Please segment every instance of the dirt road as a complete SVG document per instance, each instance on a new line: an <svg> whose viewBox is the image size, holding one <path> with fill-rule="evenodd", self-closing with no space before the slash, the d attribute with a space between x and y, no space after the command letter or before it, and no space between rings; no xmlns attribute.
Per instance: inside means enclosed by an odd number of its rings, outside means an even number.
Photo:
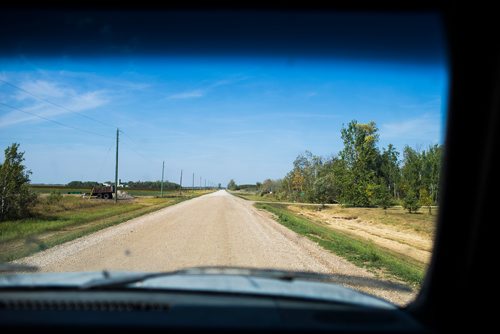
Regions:
<svg viewBox="0 0 500 334"><path fill-rule="evenodd" d="M167 271L196 266L235 266L272 268L329 273L338 275L339 283L366 291L400 304L406 303L415 294L399 284L384 282L376 279L374 275L321 248L306 238L298 235L274 221L267 213L258 210L249 202L223 191L217 192L196 198L94 233L25 258L15 262L39 266L42 271L83 271L106 270L145 271Z"/></svg>

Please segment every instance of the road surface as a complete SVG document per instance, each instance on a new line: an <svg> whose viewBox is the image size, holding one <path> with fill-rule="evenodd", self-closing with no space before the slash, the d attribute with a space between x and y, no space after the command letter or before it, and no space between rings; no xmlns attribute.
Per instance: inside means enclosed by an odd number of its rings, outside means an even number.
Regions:
<svg viewBox="0 0 500 334"><path fill-rule="evenodd" d="M388 283L375 279L374 275L323 249L308 239L293 232L273 220L267 212L257 210L251 203L222 190L192 199L128 221L52 248L15 262L39 266L42 271L94 271L98 270L143 271L169 271L196 266L235 266L309 271L336 274L339 278L339 283L364 290L400 304L412 299L413 292L405 291L401 285Z"/></svg>

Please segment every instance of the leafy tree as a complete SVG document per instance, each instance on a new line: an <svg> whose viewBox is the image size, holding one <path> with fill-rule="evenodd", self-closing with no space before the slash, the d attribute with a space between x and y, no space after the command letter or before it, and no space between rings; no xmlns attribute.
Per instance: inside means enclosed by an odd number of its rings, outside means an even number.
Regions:
<svg viewBox="0 0 500 334"><path fill-rule="evenodd" d="M266 181L265 179L261 185L260 190L261 197L262 196L273 192L274 184L272 180L270 179L266 179Z"/></svg>
<svg viewBox="0 0 500 334"><path fill-rule="evenodd" d="M330 173L326 175L321 177L320 177L315 181L314 186L314 194L315 202L324 203L336 203L339 193L339 189L334 174Z"/></svg>
<svg viewBox="0 0 500 334"><path fill-rule="evenodd" d="M230 190L237 190L237 185L233 179L231 179L228 184L227 187Z"/></svg>
<svg viewBox="0 0 500 334"><path fill-rule="evenodd" d="M425 206L428 207L429 213L430 216L432 214L431 207L432 203L433 205L433 201L431 196L427 190L428 189L422 188L421 187L419 194L419 203L421 206Z"/></svg>
<svg viewBox="0 0 500 334"><path fill-rule="evenodd" d="M408 192L407 190L403 203L403 207L411 213L416 213L420 207L419 201L414 191L413 190L409 190Z"/></svg>
<svg viewBox="0 0 500 334"><path fill-rule="evenodd" d="M401 188L405 191L412 191L420 202L421 199L426 203L430 202L429 206L436 202L438 198L439 174L441 166L441 158L442 146L435 145L426 150L419 152L407 146L404 149L404 157L403 166L401 170ZM422 199L420 194L423 194L426 198Z"/></svg>
<svg viewBox="0 0 500 334"><path fill-rule="evenodd" d="M298 199L308 201L314 201L314 184L323 166L323 162L321 157L313 155L310 151L306 151L303 153L298 155L293 164L293 169L286 176L288 188L286 190L289 198L296 200Z"/></svg>
<svg viewBox="0 0 500 334"><path fill-rule="evenodd" d="M18 152L19 144L15 143L5 149L4 153L5 157L3 162L0 166L0 220L15 219L25 217L30 214L30 210L36 202L37 196L30 190L29 185L31 171L27 170L23 164L24 160L24 152Z"/></svg>
<svg viewBox="0 0 500 334"><path fill-rule="evenodd" d="M335 159L331 164L330 175L330 180L334 180L336 184L336 193L335 200L343 204L349 204L353 202L352 198L354 198L353 192L351 188L352 186L352 174L350 170L349 170L345 161L341 159Z"/></svg>
<svg viewBox="0 0 500 334"><path fill-rule="evenodd" d="M395 199L398 197L398 190L397 185L400 181L399 155L395 148L392 144L389 144L387 148L383 150L380 159L380 175L387 186L389 191Z"/></svg>
<svg viewBox="0 0 500 334"><path fill-rule="evenodd" d="M370 206L370 185L376 184L377 172L380 160L380 154L376 146L378 139L378 130L375 123L372 122L365 124L358 123L354 120L341 130L341 137L344 143L344 148L339 154L341 159L344 163L349 175L348 179L349 183L343 183L342 192L344 198L348 204L356 206Z"/></svg>
<svg viewBox="0 0 500 334"><path fill-rule="evenodd" d="M401 162L399 153L391 143L380 152L377 146L378 140L378 130L374 122L363 124L353 120L341 129L341 137L344 145L338 155L327 158L316 156L309 151L299 154L293 163L293 167L283 179L275 181L267 180L258 188L261 194L272 192L275 197L279 199L297 200L316 203L340 203L351 206L379 206L386 208L402 198L406 206L411 212L415 212L421 206L429 206L436 202L438 198L439 173L441 165L442 146L438 145L431 146L426 150L416 150L408 146L404 147Z"/></svg>
<svg viewBox="0 0 500 334"><path fill-rule="evenodd" d="M442 155L443 149L442 145L433 145L428 149L425 161L426 169L426 185L429 191L429 194L433 203L437 203L439 196L438 189L439 191L439 180L441 165Z"/></svg>
<svg viewBox="0 0 500 334"><path fill-rule="evenodd" d="M414 197L418 200L417 194L422 186L422 157L420 153L414 149L408 146L405 146L403 152L403 165L401 169L401 183L400 187L404 195L405 200L408 192L412 192Z"/></svg>
<svg viewBox="0 0 500 334"><path fill-rule="evenodd" d="M392 201L392 197L388 187L383 184L379 185L377 185L374 190L373 204L379 206L383 208L385 213L387 213L387 208L391 207Z"/></svg>

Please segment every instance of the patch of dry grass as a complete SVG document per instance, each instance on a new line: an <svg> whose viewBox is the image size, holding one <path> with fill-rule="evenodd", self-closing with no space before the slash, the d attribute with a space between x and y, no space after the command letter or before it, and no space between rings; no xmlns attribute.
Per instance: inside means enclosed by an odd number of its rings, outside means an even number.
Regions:
<svg viewBox="0 0 500 334"><path fill-rule="evenodd" d="M416 232L424 235L431 239L433 238L435 231L437 215L437 209L433 207L433 213L429 216L427 208L422 208L417 214L409 213L401 207L394 207L390 208L385 211L380 208L361 208L343 207L339 205L337 206L322 208L321 212L331 216L346 219L356 219L370 223L376 223L388 225L398 230L406 230ZM317 211L319 207L300 206L301 210Z"/></svg>

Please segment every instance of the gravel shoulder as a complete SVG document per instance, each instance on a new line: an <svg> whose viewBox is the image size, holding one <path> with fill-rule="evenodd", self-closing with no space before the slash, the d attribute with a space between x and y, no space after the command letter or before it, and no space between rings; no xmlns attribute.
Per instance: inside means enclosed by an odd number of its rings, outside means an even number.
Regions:
<svg viewBox="0 0 500 334"><path fill-rule="evenodd" d="M60 271L66 272L106 270L167 271L196 266L234 266L319 272L337 275L340 284L370 293L402 305L413 299L415 292L398 282L380 281L373 273L358 267L328 251L274 221L270 215L253 207L252 203L232 195L223 190L180 203L60 245L15 262L39 266L45 272Z"/></svg>

